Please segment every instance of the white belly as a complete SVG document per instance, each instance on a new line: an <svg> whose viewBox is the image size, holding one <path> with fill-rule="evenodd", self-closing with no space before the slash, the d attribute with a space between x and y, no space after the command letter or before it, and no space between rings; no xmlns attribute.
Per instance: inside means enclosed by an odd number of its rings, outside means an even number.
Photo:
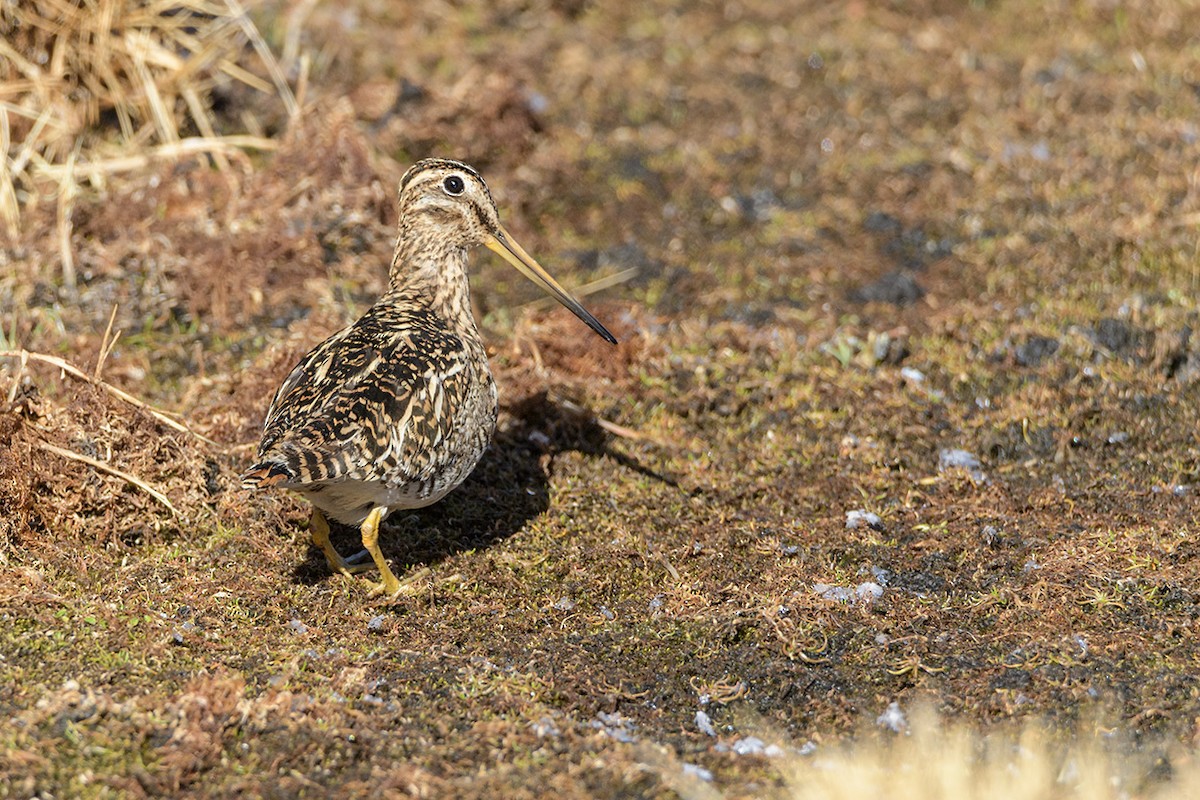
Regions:
<svg viewBox="0 0 1200 800"><path fill-rule="evenodd" d="M472 472L485 451L490 434L490 430L473 441L469 449L433 475L428 481L392 483L387 481L347 479L283 487L299 492L324 513L327 518L349 525L360 525L374 508L383 508L384 517L397 510L421 508L435 503L461 484Z"/></svg>
<svg viewBox="0 0 1200 800"><path fill-rule="evenodd" d="M376 481L370 482L347 480L333 483L295 487L297 491L323 512L326 517L348 525L360 525L374 507L385 507L385 516L396 510L421 508L437 502L456 487L457 483L435 488L427 493L422 492L419 484L392 486Z"/></svg>

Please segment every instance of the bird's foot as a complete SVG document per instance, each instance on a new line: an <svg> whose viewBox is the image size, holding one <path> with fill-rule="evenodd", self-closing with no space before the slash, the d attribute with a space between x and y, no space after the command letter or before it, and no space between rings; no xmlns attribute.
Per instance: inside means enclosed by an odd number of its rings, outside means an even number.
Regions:
<svg viewBox="0 0 1200 800"><path fill-rule="evenodd" d="M384 573L382 581L373 585L369 592L371 597L382 596L390 599L394 599L404 594L409 594L415 591L422 580L432 573L428 568L421 568L406 576L403 580L397 579L389 569Z"/></svg>

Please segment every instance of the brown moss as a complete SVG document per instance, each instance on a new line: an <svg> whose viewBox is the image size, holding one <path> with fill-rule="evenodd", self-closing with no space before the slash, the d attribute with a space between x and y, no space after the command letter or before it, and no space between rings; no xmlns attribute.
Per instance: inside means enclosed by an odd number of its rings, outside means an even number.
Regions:
<svg viewBox="0 0 1200 800"><path fill-rule="evenodd" d="M0 413L9 450L0 482L4 505L9 511L6 541L9 548L35 548L40 543L67 553L81 542L93 547L140 544L212 520L212 496L222 490L210 452L194 438L166 427L145 412L86 382L51 387L52 394L42 394L27 376L20 393L21 399ZM96 460L161 492L181 513L177 514L130 481L47 449L47 445L89 459Z"/></svg>

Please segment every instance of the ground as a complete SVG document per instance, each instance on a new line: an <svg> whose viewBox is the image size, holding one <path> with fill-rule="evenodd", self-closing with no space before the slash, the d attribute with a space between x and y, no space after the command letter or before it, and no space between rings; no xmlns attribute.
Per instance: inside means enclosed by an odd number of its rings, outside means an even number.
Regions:
<svg viewBox="0 0 1200 800"><path fill-rule="evenodd" d="M1200 7L1170 2L695 3L479 2L416 9L365 0L316 6L299 27L311 64L302 119L273 123L279 150L239 158L224 172L201 160L157 164L81 194L71 216L78 287L63 285L53 202L31 210L0 256L0 325L7 347L63 359L185 422L186 431L46 360L3 359L0 419L0 796L224 795L535 797L747 797L785 790L772 758L739 754L751 735L820 750L879 729L876 718L924 706L984 732L1033 718L1054 730L1106 729L1186 762L1200 730L1200 547L1197 543L1200 221ZM620 338L614 350L485 251L473 258L473 294L502 392L501 431L474 477L440 504L386 523L382 550L416 589L394 601L368 597L365 582L330 575L308 539L306 503L290 495L240 490L272 391L309 347L366 308L385 283L399 174L427 154L466 159L487 177L509 230ZM282 48L290 12L269 6L256 12L269 41ZM254 98L224 98L229 125ZM100 359L112 308L117 345ZM356 533L341 528L334 539L348 553Z"/></svg>

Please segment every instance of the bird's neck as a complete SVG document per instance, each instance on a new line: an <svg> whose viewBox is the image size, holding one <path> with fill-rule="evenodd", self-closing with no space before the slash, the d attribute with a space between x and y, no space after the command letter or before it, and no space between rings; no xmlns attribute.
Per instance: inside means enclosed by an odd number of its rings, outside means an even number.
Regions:
<svg viewBox="0 0 1200 800"><path fill-rule="evenodd" d="M455 328L474 330L475 324L471 308L469 284L467 274L468 257L466 248L445 246L423 246L421 240L405 236L403 231L397 243L389 274L389 284L386 294L418 302L431 308Z"/></svg>

